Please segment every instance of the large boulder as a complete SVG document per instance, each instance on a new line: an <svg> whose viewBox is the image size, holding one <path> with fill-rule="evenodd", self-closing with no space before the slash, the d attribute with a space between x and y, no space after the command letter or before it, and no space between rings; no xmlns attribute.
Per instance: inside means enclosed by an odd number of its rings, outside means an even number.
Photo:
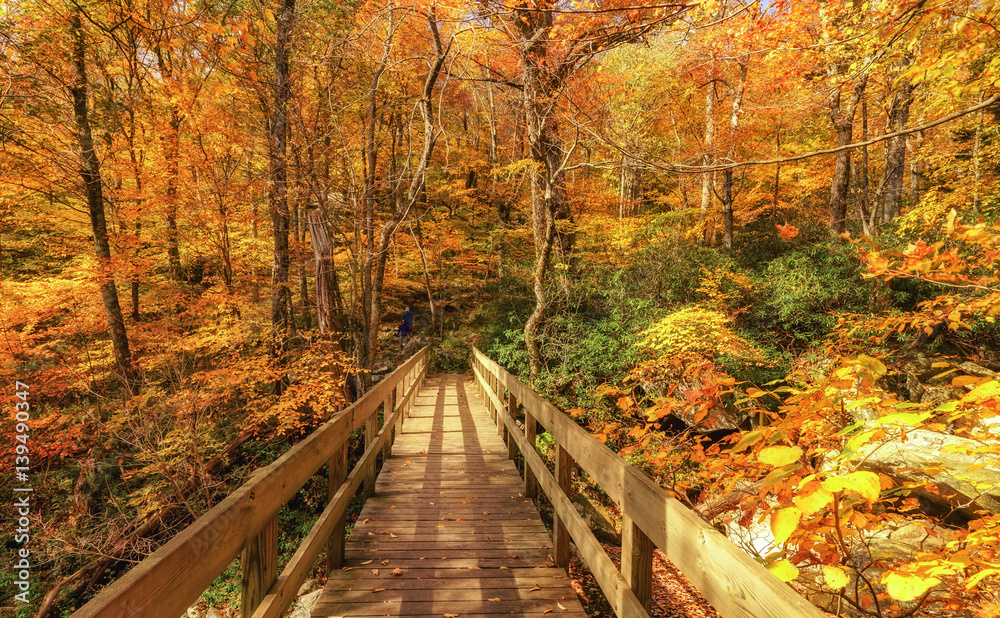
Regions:
<svg viewBox="0 0 1000 618"><path fill-rule="evenodd" d="M1000 471L989 463L995 458L985 454L976 454L975 450L983 446L983 442L926 430L913 430L906 433L906 441L896 440L886 443L870 444L859 451L860 469L885 474L899 483L924 485L914 490L915 497L935 503L941 503L970 519L975 517L974 512L980 509L1000 514ZM973 466L988 464L977 470Z"/></svg>

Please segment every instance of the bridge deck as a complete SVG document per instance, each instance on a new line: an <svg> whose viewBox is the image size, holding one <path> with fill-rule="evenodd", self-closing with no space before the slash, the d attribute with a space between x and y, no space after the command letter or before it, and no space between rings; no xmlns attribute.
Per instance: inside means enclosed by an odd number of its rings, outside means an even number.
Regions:
<svg viewBox="0 0 1000 618"><path fill-rule="evenodd" d="M375 493L366 503L347 542L345 569L332 573L312 617L357 616L476 616L541 614L580 617L586 615L563 570L552 564L552 542L532 502L523 498L523 484L487 412L474 393L473 383L462 376L450 375L428 378L377 480Z"/></svg>

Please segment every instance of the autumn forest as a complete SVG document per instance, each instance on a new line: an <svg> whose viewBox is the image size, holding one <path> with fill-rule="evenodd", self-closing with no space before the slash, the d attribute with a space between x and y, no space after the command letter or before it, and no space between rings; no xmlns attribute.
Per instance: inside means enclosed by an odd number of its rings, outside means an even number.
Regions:
<svg viewBox="0 0 1000 618"><path fill-rule="evenodd" d="M993 0L440 0L11 0L0 4L0 366L3 383L0 614L43 617L69 614L427 344L433 347L434 371L467 373L474 344L651 477L822 610L841 616L1000 616L1000 121L1000 4ZM327 487L317 479L282 510L279 550L288 554L322 509ZM205 592L202 607L238 612L238 563ZM614 506L583 477L576 481L586 507L621 525ZM18 520L31 537L31 585L18 586ZM33 495L28 527L11 497L28 480ZM414 313L412 338L397 336L406 308Z"/></svg>

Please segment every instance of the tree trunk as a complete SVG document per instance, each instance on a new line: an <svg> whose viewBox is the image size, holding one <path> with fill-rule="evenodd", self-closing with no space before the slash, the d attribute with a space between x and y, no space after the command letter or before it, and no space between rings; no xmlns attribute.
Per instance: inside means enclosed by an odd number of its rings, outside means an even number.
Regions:
<svg viewBox="0 0 1000 618"><path fill-rule="evenodd" d="M907 148L910 152L910 177L909 181L910 189L910 198L914 204L919 201L921 166L917 156L919 150L923 140L923 131L918 131L907 136Z"/></svg>
<svg viewBox="0 0 1000 618"><path fill-rule="evenodd" d="M905 166L906 144L906 136L901 135L888 139L885 146L885 160L882 179L880 183L880 201L882 205L882 222L887 223L899 216ZM886 132L891 133L904 129L908 121L913 95L913 87L910 81L904 77L894 95L889 111Z"/></svg>
<svg viewBox="0 0 1000 618"><path fill-rule="evenodd" d="M91 222L100 280L99 284L110 332L116 364L126 386L131 393L137 392L139 384L133 361L113 273L110 269L111 256L107 230L100 165L93 140L89 116L89 97L86 70L85 43L79 7L70 17L70 27L73 40L73 60L75 72L73 85L69 88L72 100L81 164L80 173L84 186Z"/></svg>
<svg viewBox="0 0 1000 618"><path fill-rule="evenodd" d="M834 174L832 179L828 211L830 231L834 234L841 234L846 230L845 226L850 175L850 149L837 152ZM853 132L853 122L857 106L866 87L867 74L863 74L854 84L851 99L846 109L842 108L840 86L836 87L831 94L828 105L830 117L837 134L836 146L841 147L851 143Z"/></svg>
<svg viewBox="0 0 1000 618"><path fill-rule="evenodd" d="M179 161L180 148L179 141L181 121L180 112L175 104L171 103L170 108L169 130L166 140L166 146L165 150L167 183L166 190L166 239L169 271L174 281L180 281L184 279L179 250L179 233L177 221L178 211Z"/></svg>
<svg viewBox="0 0 1000 618"><path fill-rule="evenodd" d="M713 162L712 151L714 147L715 126L714 119L715 93L715 86L714 81L708 84L706 95L705 124L705 129L703 163L705 167L711 166ZM701 208L699 216L699 225L702 229L703 244L708 242L708 217L711 209L713 188L714 174L707 171L702 173L702 185Z"/></svg>
<svg viewBox="0 0 1000 618"><path fill-rule="evenodd" d="M295 13L295 0L283 0L282 10L278 20L275 56L274 107L270 130L270 174L271 184L270 207L273 230L273 256L271 318L272 324L272 355L277 356L284 347L289 325L290 290L288 286L290 262L289 245L289 218L287 192L287 108L290 95L289 41Z"/></svg>
<svg viewBox="0 0 1000 618"><path fill-rule="evenodd" d="M874 236L874 223L877 207L873 208L870 197L869 176L869 155L867 146L861 146L861 163L859 172L854 174L855 192L855 201L858 205L859 215L864 236ZM862 98L861 106L862 126L861 142L868 140L868 125L867 98L865 94Z"/></svg>
<svg viewBox="0 0 1000 618"><path fill-rule="evenodd" d="M632 159L623 155L621 161L619 211L619 218L623 219L637 216L639 212L642 193L642 181L641 170Z"/></svg>
<svg viewBox="0 0 1000 618"><path fill-rule="evenodd" d="M544 65L547 52L547 34L552 26L552 12L522 12L517 23L521 61L522 99L531 157L533 161L531 190L532 224L535 252L535 265L533 273L533 289L535 297L535 307L525 324L525 340L529 361L531 380L537 379L541 372L542 363L538 332L547 311L549 301L545 289L545 279L550 268L551 254L558 241L561 249L567 254L573 238L565 238L557 232L556 220L571 218L565 192L563 172L564 154L556 123L553 117L553 103L559 89L558 77L546 72L552 70Z"/></svg>
<svg viewBox="0 0 1000 618"><path fill-rule="evenodd" d="M749 56L744 55L739 62L740 69L738 85L733 92L733 99L730 126L729 144L727 154L727 162L734 162L736 142L736 133L739 127L742 100L745 92L748 72ZM732 251L733 239L733 169L728 167L724 172L721 200L722 204L723 236L724 249L728 253Z"/></svg>
<svg viewBox="0 0 1000 618"><path fill-rule="evenodd" d="M322 338L342 329L343 305L340 294L332 246L322 214L318 211L310 211L308 215L308 225L312 243L316 277L315 287L318 330Z"/></svg>
<svg viewBox="0 0 1000 618"><path fill-rule="evenodd" d="M433 287L431 282L421 226L419 217L415 222L415 226L411 226L411 233L417 246L420 255L426 291L428 298L431 319L431 323L429 332L433 333L437 321L436 308L434 300Z"/></svg>
<svg viewBox="0 0 1000 618"><path fill-rule="evenodd" d="M776 131L776 143L775 158L780 159L776 165L774 180L773 200L771 214L772 219L776 218L779 199L780 179L781 161L780 163L781 153L781 132L780 119Z"/></svg>
<svg viewBox="0 0 1000 618"><path fill-rule="evenodd" d="M980 188L982 176L981 154L982 132L985 110L980 110L977 115L977 120L972 154L973 176L973 215L978 218L979 214L981 196L980 195ZM984 100L984 93L980 93L979 104Z"/></svg>

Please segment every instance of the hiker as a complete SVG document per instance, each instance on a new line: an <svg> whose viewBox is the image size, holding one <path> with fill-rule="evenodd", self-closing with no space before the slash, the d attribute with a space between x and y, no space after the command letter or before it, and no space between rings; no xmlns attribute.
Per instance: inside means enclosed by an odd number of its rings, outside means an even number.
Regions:
<svg viewBox="0 0 1000 618"><path fill-rule="evenodd" d="M400 349L402 350L405 344L404 339L408 340L410 337L410 327L405 320L397 327L397 334L400 340Z"/></svg>
<svg viewBox="0 0 1000 618"><path fill-rule="evenodd" d="M411 312L409 307L407 305L403 314L402 318L404 322L407 326L407 335L409 338L409 333L411 333L413 329L414 319L413 313Z"/></svg>

